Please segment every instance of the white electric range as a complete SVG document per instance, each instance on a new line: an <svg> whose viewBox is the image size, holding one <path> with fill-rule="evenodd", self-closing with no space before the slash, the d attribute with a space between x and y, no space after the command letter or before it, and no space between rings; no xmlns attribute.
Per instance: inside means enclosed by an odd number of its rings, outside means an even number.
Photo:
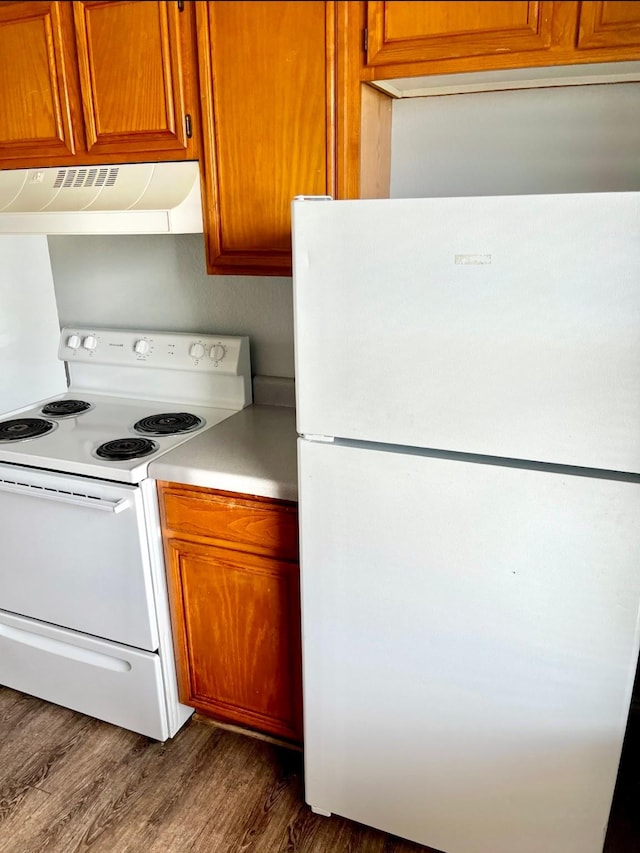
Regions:
<svg viewBox="0 0 640 853"><path fill-rule="evenodd" d="M251 375L248 338L177 333L85 328L62 329L59 356L67 365L68 391L0 418L0 532L5 560L0 572L0 683L161 740L173 735L193 712L178 700L155 481L148 477L148 464L176 446L216 425L251 403Z"/></svg>

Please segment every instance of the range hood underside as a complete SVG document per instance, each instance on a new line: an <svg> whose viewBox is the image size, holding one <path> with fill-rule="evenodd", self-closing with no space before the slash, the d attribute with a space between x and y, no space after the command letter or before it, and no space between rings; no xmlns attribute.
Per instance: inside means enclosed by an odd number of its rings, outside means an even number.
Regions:
<svg viewBox="0 0 640 853"><path fill-rule="evenodd" d="M0 233L93 234L202 233L203 227L198 162L180 162L131 164L0 171Z"/></svg>

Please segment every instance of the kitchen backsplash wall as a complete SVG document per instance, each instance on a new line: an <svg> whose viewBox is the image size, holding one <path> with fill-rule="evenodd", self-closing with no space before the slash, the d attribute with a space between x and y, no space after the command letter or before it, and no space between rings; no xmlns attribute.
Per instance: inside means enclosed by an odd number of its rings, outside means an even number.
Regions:
<svg viewBox="0 0 640 853"><path fill-rule="evenodd" d="M48 242L61 326L77 324L158 330L192 331L250 335L252 368L255 374L290 377L294 375L293 354L292 282L290 278L266 277L206 276L203 236L196 234L160 236L49 236Z"/></svg>

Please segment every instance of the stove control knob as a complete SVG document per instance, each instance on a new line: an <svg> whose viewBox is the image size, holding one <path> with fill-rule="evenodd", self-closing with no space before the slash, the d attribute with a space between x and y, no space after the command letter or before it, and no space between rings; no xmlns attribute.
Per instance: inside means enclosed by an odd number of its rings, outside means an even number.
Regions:
<svg viewBox="0 0 640 853"><path fill-rule="evenodd" d="M71 334L67 339L66 344L69 348L73 350L77 350L80 346L81 340L80 336L76 334Z"/></svg>
<svg viewBox="0 0 640 853"><path fill-rule="evenodd" d="M226 351L224 346L220 344L215 344L217 345L212 346L210 352L210 357L213 361L218 362L223 360L226 354Z"/></svg>
<svg viewBox="0 0 640 853"><path fill-rule="evenodd" d="M140 339L135 342L134 347L134 353L141 355L145 355L149 353L150 347L149 341L145 339Z"/></svg>
<svg viewBox="0 0 640 853"><path fill-rule="evenodd" d="M84 349L91 351L95 350L97 345L97 339L94 335L89 335L84 338L83 345L82 343Z"/></svg>
<svg viewBox="0 0 640 853"><path fill-rule="evenodd" d="M196 359L200 358L204 355L205 351L204 345L200 343L195 343L191 345L189 352L190 356Z"/></svg>

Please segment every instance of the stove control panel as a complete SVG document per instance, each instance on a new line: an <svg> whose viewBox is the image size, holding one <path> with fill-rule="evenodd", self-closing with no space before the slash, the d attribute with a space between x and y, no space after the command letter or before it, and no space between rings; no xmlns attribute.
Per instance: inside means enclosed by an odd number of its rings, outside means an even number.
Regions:
<svg viewBox="0 0 640 853"><path fill-rule="evenodd" d="M245 372L249 363L249 338L244 336L200 335L196 333L148 332L108 329L75 327L62 329L58 357L70 363L79 362L127 367L135 367L218 373L237 375Z"/></svg>

